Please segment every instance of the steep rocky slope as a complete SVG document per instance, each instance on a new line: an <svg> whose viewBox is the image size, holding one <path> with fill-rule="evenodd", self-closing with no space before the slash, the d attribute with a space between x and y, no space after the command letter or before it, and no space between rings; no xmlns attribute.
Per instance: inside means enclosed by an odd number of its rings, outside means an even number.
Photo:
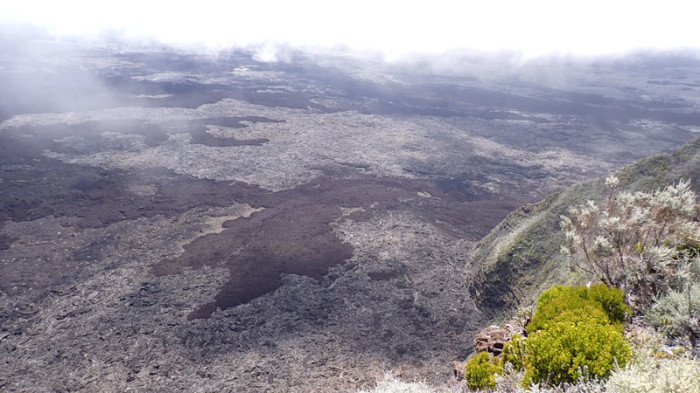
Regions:
<svg viewBox="0 0 700 393"><path fill-rule="evenodd" d="M559 227L560 215L567 214L569 208L582 204L589 200L600 200L602 189L602 178L578 185L548 196L542 201L524 206L511 213L475 246L475 250L466 267L466 276L479 307L491 316L502 315L516 308L531 305L542 291L555 284L571 285L584 283L593 277L586 277L579 271L573 269L559 250L564 241L563 234ZM700 139L695 139L671 154L659 154L642 159L618 172L621 189L636 191L657 189L682 179L691 179L691 185L696 192L700 191Z"/></svg>

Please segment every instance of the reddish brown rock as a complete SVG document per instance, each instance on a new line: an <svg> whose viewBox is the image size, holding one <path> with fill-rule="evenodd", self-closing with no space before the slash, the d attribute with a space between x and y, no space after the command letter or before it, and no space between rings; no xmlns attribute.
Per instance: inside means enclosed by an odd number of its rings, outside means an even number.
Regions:
<svg viewBox="0 0 700 393"><path fill-rule="evenodd" d="M466 361L460 361L454 360L456 361L452 361L453 370L453 374L455 378L455 379L460 380L464 379L465 375L466 367Z"/></svg>
<svg viewBox="0 0 700 393"><path fill-rule="evenodd" d="M500 355L503 350L504 344L509 341L512 335L508 330L493 325L484 329L477 334L474 340L474 345L477 352L487 351L496 355Z"/></svg>

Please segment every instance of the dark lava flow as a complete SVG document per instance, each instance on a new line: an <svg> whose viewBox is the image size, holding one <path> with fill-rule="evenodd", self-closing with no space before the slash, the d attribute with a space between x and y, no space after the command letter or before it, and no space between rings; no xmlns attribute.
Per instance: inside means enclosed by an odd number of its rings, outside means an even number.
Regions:
<svg viewBox="0 0 700 393"><path fill-rule="evenodd" d="M333 231L333 223L349 218L357 221L367 220L380 211L409 209L430 217L441 224L456 228L472 225L473 236L461 233L474 239L483 235L517 205L517 201L501 201L465 198L465 194L445 191L434 181L385 178L368 178L350 179L323 177L296 188L268 195L262 198L263 210L248 217L226 222L221 233L205 235L186 245L184 254L175 259L165 260L153 267L157 275L177 274L187 267L198 268L204 265L217 266L224 264L229 267L230 277L213 302L202 306L190 314L189 318L205 318L218 308L224 309L245 303L281 286L281 274L296 274L319 278L326 274L329 267L343 263L353 255L353 246L341 241ZM343 217L341 207L363 209ZM417 196L417 192L428 192L437 197L428 199Z"/></svg>
<svg viewBox="0 0 700 393"><path fill-rule="evenodd" d="M22 130L21 137L16 134L0 134L0 226L6 220L21 222L50 216L78 218L77 226L81 228L102 228L119 221L155 216L172 217L194 208L231 206L235 202L265 208L249 217L226 222L221 233L203 236L185 246L185 252L179 258L161 261L153 267L154 274L178 274L183 268L225 264L230 272L228 283L223 287L213 303L201 305L189 318L205 318L218 308L223 309L244 303L279 287L281 274L290 273L315 277L322 277L330 267L347 261L353 254L352 246L341 241L333 231L333 223L346 219L366 220L383 211L410 211L420 215L454 236L477 240L523 201L474 192L467 187L468 179L418 180L395 178L376 178L360 174L357 167L340 165L336 168L323 168L326 175L294 189L273 193L249 184L198 179L161 168L152 168L136 171L107 170L91 166L67 164L43 155L44 150L75 149L81 146L57 144L56 138L78 134L85 137L85 149L103 143L100 133L89 132L91 126L71 126ZM74 251L70 257L43 267L40 260L25 264L8 263L0 266L0 290L9 293L28 293L71 282L79 276L82 263L103 259L112 239L105 239ZM3 236L0 240L0 249L7 249L16 240L10 236ZM128 190L145 186L151 187L152 195L137 194ZM365 209L343 217L342 207ZM161 130L153 130L150 135L152 143L157 143ZM428 192L436 198L419 197L418 192ZM232 127L234 119L219 120ZM136 129L143 131L149 127L142 125ZM243 119L250 121L266 121L262 119Z"/></svg>

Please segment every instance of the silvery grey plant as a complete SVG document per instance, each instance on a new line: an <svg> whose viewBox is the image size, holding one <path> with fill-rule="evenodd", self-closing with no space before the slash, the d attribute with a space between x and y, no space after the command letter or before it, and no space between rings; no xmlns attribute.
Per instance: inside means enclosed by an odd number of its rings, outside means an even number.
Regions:
<svg viewBox="0 0 700 393"><path fill-rule="evenodd" d="M566 244L561 247L562 252L569 257L574 264L609 286L613 286L623 290L631 307L638 311L652 303L654 298L674 289L683 289L692 279L691 263L697 256L693 251L700 243L700 222L696 219L699 208L696 195L690 187L690 181L684 180L652 192L637 192L617 191L619 179L612 176L606 179L606 196L600 205L592 201L571 209L568 216L561 215L561 226L566 236Z"/></svg>

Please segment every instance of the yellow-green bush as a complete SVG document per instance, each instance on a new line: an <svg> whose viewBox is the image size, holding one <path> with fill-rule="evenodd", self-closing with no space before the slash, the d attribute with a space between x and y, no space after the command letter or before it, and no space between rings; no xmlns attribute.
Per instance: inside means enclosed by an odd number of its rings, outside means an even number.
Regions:
<svg viewBox="0 0 700 393"><path fill-rule="evenodd" d="M581 375L583 369L590 375L603 379L608 377L615 364L623 366L629 361L631 353L628 345L625 341L620 330L612 325L580 320L578 321L561 321L548 324L545 329L536 332L527 338L527 355L524 363L525 375L523 385L544 383L549 385L577 381Z"/></svg>
<svg viewBox="0 0 700 393"><path fill-rule="evenodd" d="M538 298L536 311L531 321L526 328L529 335L524 345L521 342L510 344L507 356L504 350L504 359L513 364L514 368L518 367L517 357L513 355L515 346L522 346L522 367L525 373L523 383L526 387L532 384L556 385L565 382L576 382L584 371L587 375L602 379L607 378L616 364L623 366L628 362L631 354L629 347L622 334L622 324L629 313L629 309L623 302L623 294L620 290L600 284L587 287L572 287L556 286L546 291Z"/></svg>
<svg viewBox="0 0 700 393"><path fill-rule="evenodd" d="M602 284L589 287L572 287L556 286L544 292L538 299L536 312L527 327L528 337L524 338L516 335L504 345L502 356L493 358L486 352L471 357L466 366L465 378L470 389L494 389L497 377L503 379L504 369L508 375L523 369L522 386L527 387L553 385L578 382L583 374L601 383L608 377L616 366L624 367L630 361L631 351L622 334L622 324L629 314L629 309L623 302L623 292Z"/></svg>
<svg viewBox="0 0 700 393"><path fill-rule="evenodd" d="M582 321L594 321L600 324L616 324L620 329L630 309L623 302L623 293L615 288L609 288L602 283L588 288L583 286L573 287L555 286L546 291L538 298L536 311L532 320L528 325L526 329L529 334L545 328L549 324L561 321L575 322Z"/></svg>
<svg viewBox="0 0 700 393"><path fill-rule="evenodd" d="M612 323L624 323L631 312L630 308L624 304L624 294L620 289L614 288L610 288L601 282L600 284L592 285L588 288L583 286L574 288L578 295L596 302L600 304Z"/></svg>
<svg viewBox="0 0 700 393"><path fill-rule="evenodd" d="M470 358L466 365L465 373L465 377L468 387L473 390L480 389L492 389L495 385L494 376L503 369L498 364L500 359L496 358L492 358L487 352L480 352Z"/></svg>
<svg viewBox="0 0 700 393"><path fill-rule="evenodd" d="M564 321L574 323L590 321L602 325L610 325L610 321L605 312L596 305L588 304L583 300L576 300L568 301L564 299L556 299L550 303L541 313L538 311L532 321L527 325L526 329L529 335L533 334L537 331L547 329L549 325ZM568 309L572 306L576 308Z"/></svg>
<svg viewBox="0 0 700 393"><path fill-rule="evenodd" d="M504 346L501 356L501 367L505 368L506 364L511 364L514 371L520 371L523 367L527 351L526 342L523 338L516 334Z"/></svg>

